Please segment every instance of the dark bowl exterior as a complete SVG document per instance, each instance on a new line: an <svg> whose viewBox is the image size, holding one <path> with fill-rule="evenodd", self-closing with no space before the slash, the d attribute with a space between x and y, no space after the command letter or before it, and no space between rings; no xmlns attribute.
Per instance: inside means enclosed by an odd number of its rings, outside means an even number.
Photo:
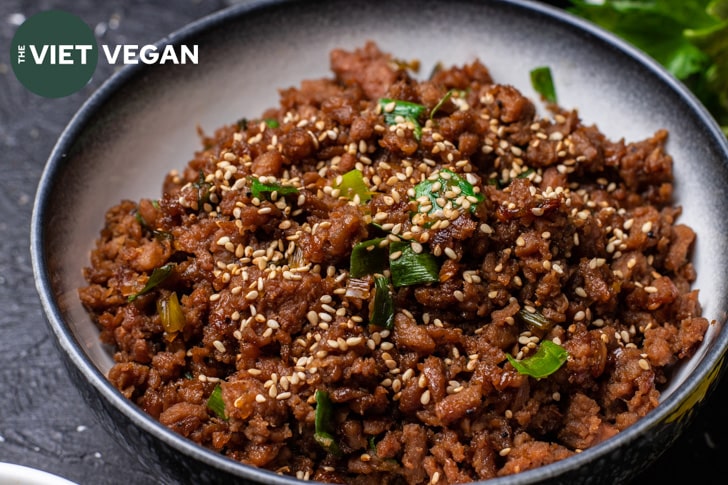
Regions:
<svg viewBox="0 0 728 485"><path fill-rule="evenodd" d="M238 118L243 109L255 114L276 101L272 97L228 103L225 84L208 88L224 99L199 106L189 98L212 78L200 73L201 66L135 66L124 68L95 93L69 124L49 159L36 196L31 232L31 248L36 282L48 321L72 379L105 428L139 457L140 465L156 472L161 483L302 483L295 479L239 464L198 446L167 429L130 403L104 379L111 359L79 305L75 290L80 284L80 270L103 219L104 208L120 199L156 193L164 172L186 161L195 146L189 138L197 121L189 115L196 112L209 129ZM401 19L399 33L386 29L399 23L385 19L378 30L365 22L381 17L382 2L328 0L323 2L260 1L234 7L201 20L163 40L160 44L200 43L212 70L235 49L245 45L246 53L254 58L257 47L275 42L280 59L252 61L278 73L284 86L294 84L311 74L326 75L327 50L309 51L310 63L295 59L301 53L295 38L260 39L266 33L292 31L301 34L318 47L334 47L340 42L352 46L371 35L381 35L385 49L416 53L424 46L407 39L408 28L443 28L445 39L460 28L472 29L468 42L481 41L477 21L497 30L504 21L523 21L518 38L501 42L542 42L537 33L525 34L541 24L555 46L543 46L530 59L556 59L551 51L567 52L577 56L602 56L605 60L584 64L572 59L565 63L564 72L575 63L563 86L574 88L574 97L564 96L565 102L579 107L583 119L596 119L616 136L624 129L635 139L650 134L665 122L679 139L667 148L680 156L695 152L689 169L700 172L679 190L698 233L712 240L728 232L725 221L701 221L705 210L724 212L727 204L719 190L728 183L728 144L714 121L687 90L652 61L610 35L567 14L538 3L524 1L450 2L394 0L386 7ZM626 482L648 466L677 439L725 372L725 353L728 346L728 332L723 326L728 308L724 268L728 263L720 245L709 254L716 257L715 267L704 265L698 270L707 274L710 319L717 321L696 364L666 396L659 408L620 435L569 459L515 475L487 481L492 485L545 483L562 484L586 483L609 484ZM658 113L635 120L617 113L602 114L608 101L592 99L589 89L633 96L629 103L651 107L665 102ZM488 66L494 65L494 77L524 87L525 64L493 56L482 60ZM109 134L133 141L151 127L158 131L149 143L164 136L165 147L150 146L155 162L133 161L143 154L130 144L119 148ZM239 87L276 92L268 78L258 78L238 66ZM453 8L472 13L462 26L442 25ZM100 154L121 152L112 170L99 163ZM139 175L139 168L150 169L140 184L124 186L123 179ZM477 51L454 41L453 52L461 47L465 61ZM361 27L340 19L341 10L362 20ZM591 77L592 86L579 80L579 68ZM683 143L680 130L688 130L691 138ZM630 94L642 82L650 87ZM426 56L442 56L440 50Z"/></svg>

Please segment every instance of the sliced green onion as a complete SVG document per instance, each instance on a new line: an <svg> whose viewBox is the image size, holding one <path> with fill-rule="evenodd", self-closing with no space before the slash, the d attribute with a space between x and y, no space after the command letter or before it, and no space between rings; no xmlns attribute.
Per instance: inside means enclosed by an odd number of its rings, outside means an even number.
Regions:
<svg viewBox="0 0 728 485"><path fill-rule="evenodd" d="M340 191L343 196L350 200L354 200L357 195L359 200L362 204L368 202L371 198L371 192L364 180L362 172L358 169L354 169L341 176L341 183L336 186Z"/></svg>
<svg viewBox="0 0 728 485"><path fill-rule="evenodd" d="M441 169L436 179L429 178L422 181L415 186L415 195L413 200L417 200L424 196L428 199L431 207L427 215L434 215L437 211L442 209L437 200L448 199L445 195L455 187L459 189L461 195L467 197L473 197L478 201L470 204L470 212L474 213L478 204L484 200L483 194L475 191L475 187L459 175L448 169ZM461 207L456 201L457 197L449 200L454 208ZM439 186L437 190L434 189Z"/></svg>
<svg viewBox="0 0 728 485"><path fill-rule="evenodd" d="M397 117L401 116L404 120L412 123L414 127L414 136L418 141L421 137L422 128L419 122L421 115L426 111L426 107L420 104L399 100L394 100L387 98L381 98L379 101L385 121L389 125L397 124ZM387 111L393 105L393 109Z"/></svg>
<svg viewBox="0 0 728 485"><path fill-rule="evenodd" d="M175 263L169 263L161 267L155 268L147 281L146 285L138 292L128 297L128 302L134 301L138 297L148 292L157 286L167 278L171 273L175 266Z"/></svg>
<svg viewBox="0 0 728 485"><path fill-rule="evenodd" d="M295 246L295 248L288 259L289 268L294 269L305 266L306 262L304 253L300 246Z"/></svg>
<svg viewBox="0 0 728 485"><path fill-rule="evenodd" d="M147 224L141 215L139 211L135 211L134 216L136 220L144 230L148 228Z"/></svg>
<svg viewBox="0 0 728 485"><path fill-rule="evenodd" d="M399 241L389 243L390 267L392 282L395 287L410 286L410 285L431 283L439 281L439 266L434 256L429 253L425 252L416 253L409 242Z"/></svg>
<svg viewBox="0 0 728 485"><path fill-rule="evenodd" d="M210 395L207 401L207 407L217 416L222 419L227 420L225 413L225 406L224 402L222 398L222 390L220 384L217 384Z"/></svg>
<svg viewBox="0 0 728 485"><path fill-rule="evenodd" d="M365 300L369 299L370 295L370 284L368 280L359 278L350 277L347 282L345 296L351 298L355 298Z"/></svg>
<svg viewBox="0 0 728 485"><path fill-rule="evenodd" d="M152 233L154 236L158 241L162 241L167 240L171 241L175 238L171 232L158 230L152 230Z"/></svg>
<svg viewBox="0 0 728 485"><path fill-rule="evenodd" d="M332 406L328 393L321 390L316 390L315 395L316 404L315 417L315 427L314 440L326 450L330 453L340 455L340 449L335 441L333 437Z"/></svg>
<svg viewBox="0 0 728 485"><path fill-rule="evenodd" d="M253 177L249 177L251 184L250 188L253 197L263 200L262 199L276 191L280 195L298 194L298 188L291 186L286 186L275 182L269 183L264 183L260 181L260 179Z"/></svg>
<svg viewBox="0 0 728 485"><path fill-rule="evenodd" d="M369 321L370 325L392 329L394 325L394 299L389 284L389 278L382 276L377 276L374 281L375 290L372 308Z"/></svg>
<svg viewBox="0 0 728 485"><path fill-rule="evenodd" d="M533 327L538 330L545 331L549 331L554 325L556 323L549 319L539 312L532 312L522 308L518 312L518 317L525 323L529 326Z"/></svg>
<svg viewBox="0 0 728 485"><path fill-rule="evenodd" d="M211 183L206 182L206 178L202 170L200 170L198 176L198 180L192 184L198 191L198 207L202 207L203 204L209 202Z"/></svg>
<svg viewBox="0 0 728 485"><path fill-rule="evenodd" d="M268 118L264 120L265 124L270 128L277 128L280 126L278 121L274 118Z"/></svg>
<svg viewBox="0 0 728 485"><path fill-rule="evenodd" d="M518 361L509 354L506 354L508 360L511 364L519 373L539 379L546 377L554 373L565 363L568 358L568 352L562 347L549 340L543 340L540 345L536 353L522 360Z"/></svg>
<svg viewBox="0 0 728 485"><path fill-rule="evenodd" d="M167 298L161 298L156 302L157 309L162 325L167 333L171 334L175 334L183 329L185 324L185 317L178 298L176 292L172 292Z"/></svg>
<svg viewBox="0 0 728 485"><path fill-rule="evenodd" d="M375 435L371 435L367 438L368 446L368 447L371 452L376 452L376 446L377 438Z"/></svg>
<svg viewBox="0 0 728 485"><path fill-rule="evenodd" d="M457 90L453 88L448 91L438 102L433 108L430 113L429 117L432 121L434 115L451 97Z"/></svg>
<svg viewBox="0 0 728 485"><path fill-rule="evenodd" d="M538 93L547 101L551 103L557 103L557 97L555 88L550 68L547 66L541 66L530 71L530 79L534 90Z"/></svg>
<svg viewBox="0 0 728 485"><path fill-rule="evenodd" d="M249 123L247 119L248 118L242 118L238 120L236 124L240 130L247 130L248 124Z"/></svg>
<svg viewBox="0 0 728 485"><path fill-rule="evenodd" d="M360 278L368 274L381 273L388 267L388 260L387 247L382 243L386 241L386 238L376 238L358 243L353 247L350 259L350 277L355 278Z"/></svg>
<svg viewBox="0 0 728 485"><path fill-rule="evenodd" d="M535 173L535 170L533 168L529 168L519 174L518 174L516 178L520 178L523 179L528 178L531 174Z"/></svg>

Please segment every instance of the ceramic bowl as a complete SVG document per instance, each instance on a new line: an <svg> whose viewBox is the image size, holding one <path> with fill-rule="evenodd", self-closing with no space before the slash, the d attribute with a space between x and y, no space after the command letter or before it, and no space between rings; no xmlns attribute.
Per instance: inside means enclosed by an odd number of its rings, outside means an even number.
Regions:
<svg viewBox="0 0 728 485"><path fill-rule="evenodd" d="M63 133L49 159L37 191L32 222L31 249L37 286L47 319L70 374L105 426L165 480L198 483L247 482L289 484L297 480L231 461L168 430L125 399L104 377L112 364L111 350L99 344L98 331L81 306L76 289L84 285L82 271L109 207L126 198L159 197L163 176L171 169L183 167L198 147L197 124L210 134L217 127L245 116L254 117L278 102L278 89L296 85L303 79L328 76L328 52L334 47L357 48L370 39L401 59L420 59L424 75L439 61L453 66L481 58L497 82L512 84L533 99L538 99L529 82L529 69L543 65L551 66L562 107L577 108L584 122L597 125L610 138L636 142L665 127L671 134L666 148L675 160L676 200L685 209L680 219L698 233L694 259L705 317L714 321L699 352L675 374L657 409L624 432L584 452L548 466L489 481L489 485L545 483L620 483L652 463L679 435L722 374L728 334L724 325L728 308L727 231L728 144L714 120L686 89L651 59L607 33L560 10L536 2L399 0L326 0L314 2L262 1L237 5L199 21L169 36L160 44L199 45L199 65L139 65L125 67L105 83L83 106Z"/></svg>
<svg viewBox="0 0 728 485"><path fill-rule="evenodd" d="M51 473L41 470L21 465L9 463L0 462L0 483L7 485L77 485L76 483Z"/></svg>

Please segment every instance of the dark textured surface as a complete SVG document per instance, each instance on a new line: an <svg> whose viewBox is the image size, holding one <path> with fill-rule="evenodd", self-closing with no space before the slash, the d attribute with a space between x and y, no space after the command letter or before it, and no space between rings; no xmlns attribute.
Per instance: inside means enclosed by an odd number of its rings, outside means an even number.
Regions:
<svg viewBox="0 0 728 485"><path fill-rule="evenodd" d="M9 65L8 45L20 21L38 11L59 8L76 14L97 30L100 42L110 44L151 43L191 21L225 6L227 2L183 0L172 4L158 0L147 2L104 2L62 0L58 1L3 1L0 5L0 35L2 42L0 65L0 208L4 216L0 220L0 460L40 468L83 484L156 483L154 470L148 470L103 430L64 370L45 323L35 289L28 250L29 224L35 188L47 157L64 126L93 90L111 74L112 68L101 62L91 85L75 95L58 99L45 99L27 92L16 80ZM678 483L689 480L707 483L721 483L710 478L719 471L728 447L728 421L724 408L728 403L728 383L724 382L713 394L690 428L645 474L635 478L634 483Z"/></svg>

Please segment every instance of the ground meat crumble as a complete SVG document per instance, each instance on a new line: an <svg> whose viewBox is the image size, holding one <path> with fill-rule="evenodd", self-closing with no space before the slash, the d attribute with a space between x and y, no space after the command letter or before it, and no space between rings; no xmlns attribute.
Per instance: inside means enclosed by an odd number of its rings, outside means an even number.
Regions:
<svg viewBox="0 0 728 485"><path fill-rule="evenodd" d="M639 142L612 141L579 119L577 112L549 104L547 118L513 86L497 84L481 62L435 70L428 80L417 81L409 66L370 42L360 49L331 51L332 78L309 80L280 92L280 106L217 130L184 169L167 175L160 200L123 201L108 211L105 224L84 274L88 285L80 289L81 300L101 330L101 339L116 350L108 379L128 398L175 432L240 462L305 479L337 483L462 483L516 473L560 460L613 436L654 409L673 366L694 354L709 324L701 312L690 253L696 234L677 220L682 210L672 203L672 159L665 151L666 131ZM398 243L412 254L429 254L437 265L436 282L389 286L394 310L390 325L369 325L376 277L349 275L353 246L378 237L381 247ZM569 352L566 363L541 380L521 373L506 359L526 360L547 339ZM329 429L336 449L324 447L316 437L316 390L325 392L332 408ZM342 175L359 170L368 192L343 194ZM416 119L392 115L401 100L425 107ZM431 194L416 195L414 186L429 179ZM219 414L209 402L215 391L225 409ZM253 195L254 182L270 188L264 195ZM523 315L537 316L544 325L536 325ZM453 175L465 184L447 184Z"/></svg>

